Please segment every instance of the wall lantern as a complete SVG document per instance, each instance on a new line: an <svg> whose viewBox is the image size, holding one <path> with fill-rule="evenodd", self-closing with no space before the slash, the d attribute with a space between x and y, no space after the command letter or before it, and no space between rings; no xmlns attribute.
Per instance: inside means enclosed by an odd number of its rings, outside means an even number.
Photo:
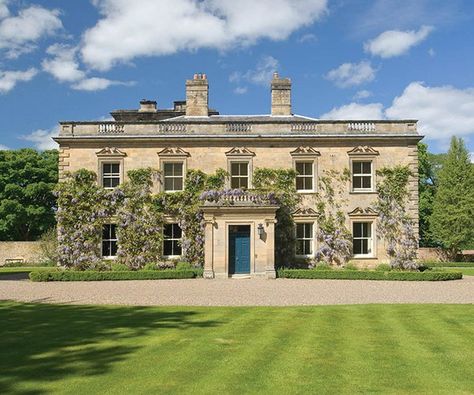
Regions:
<svg viewBox="0 0 474 395"><path fill-rule="evenodd" d="M259 223L257 228L257 232L260 238L263 236L264 232L264 228L263 224Z"/></svg>

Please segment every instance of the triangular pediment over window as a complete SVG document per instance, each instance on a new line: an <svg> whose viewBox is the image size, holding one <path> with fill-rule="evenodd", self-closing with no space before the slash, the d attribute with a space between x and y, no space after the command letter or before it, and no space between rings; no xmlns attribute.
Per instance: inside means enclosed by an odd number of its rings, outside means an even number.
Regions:
<svg viewBox="0 0 474 395"><path fill-rule="evenodd" d="M358 146L347 152L350 155L379 155L379 152L373 148L369 146Z"/></svg>
<svg viewBox="0 0 474 395"><path fill-rule="evenodd" d="M106 147L100 150L101 151L96 152L96 155L100 157L106 157L110 156L117 157L125 157L126 155L126 153L122 151L115 147Z"/></svg>
<svg viewBox="0 0 474 395"><path fill-rule="evenodd" d="M375 210L370 207L368 207L364 209L360 207L357 207L352 211L348 213L349 216L354 217L361 216L365 217L370 216L377 216L378 214Z"/></svg>
<svg viewBox="0 0 474 395"><path fill-rule="evenodd" d="M235 147L228 151L226 152L226 156L255 156L255 153L249 150L248 148L244 147Z"/></svg>
<svg viewBox="0 0 474 395"><path fill-rule="evenodd" d="M301 146L299 147L289 153L293 156L320 156L320 152L316 150L312 147L306 146L307 147Z"/></svg>
<svg viewBox="0 0 474 395"><path fill-rule="evenodd" d="M298 209L292 213L293 217L314 217L318 216L318 214L314 209L306 207L298 208Z"/></svg>
<svg viewBox="0 0 474 395"><path fill-rule="evenodd" d="M159 157L160 156L171 157L186 157L190 156L190 154L179 147L167 147L162 150L163 151L158 152Z"/></svg>

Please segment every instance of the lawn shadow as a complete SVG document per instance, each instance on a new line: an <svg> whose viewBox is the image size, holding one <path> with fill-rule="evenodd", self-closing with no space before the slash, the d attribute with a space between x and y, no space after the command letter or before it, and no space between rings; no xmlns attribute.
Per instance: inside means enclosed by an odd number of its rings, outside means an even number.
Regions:
<svg viewBox="0 0 474 395"><path fill-rule="evenodd" d="M148 334L152 331L164 331L171 329L207 328L219 325L219 321L201 320L199 310L139 307L121 307L35 304L33 303L23 304L11 302L0 302L0 394L42 394L47 392L40 388L33 390L23 390L17 386L30 381L36 383L44 383L75 375L88 376L107 374L114 364L123 360L141 348L130 341L127 345L117 341Z"/></svg>

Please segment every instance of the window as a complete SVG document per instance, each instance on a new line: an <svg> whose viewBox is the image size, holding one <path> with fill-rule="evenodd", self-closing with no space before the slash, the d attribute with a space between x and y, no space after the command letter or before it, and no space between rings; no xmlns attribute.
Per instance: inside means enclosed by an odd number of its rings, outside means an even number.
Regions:
<svg viewBox="0 0 474 395"><path fill-rule="evenodd" d="M296 223L296 255L301 256L309 256L313 254L313 223Z"/></svg>
<svg viewBox="0 0 474 395"><path fill-rule="evenodd" d="M295 163L296 173L297 171L296 180L296 189L299 191L313 191L313 161L299 161Z"/></svg>
<svg viewBox="0 0 474 395"><path fill-rule="evenodd" d="M107 258L108 257L115 257L117 254L117 246L116 225L114 224L107 224L103 225L102 234L102 256Z"/></svg>
<svg viewBox="0 0 474 395"><path fill-rule="evenodd" d="M370 256L372 253L372 222L353 222L353 252L354 256Z"/></svg>
<svg viewBox="0 0 474 395"><path fill-rule="evenodd" d="M181 240L182 242L182 231L180 227L176 222L171 224L165 224L163 230L163 234L164 238L163 243L163 256L180 256L182 253Z"/></svg>
<svg viewBox="0 0 474 395"><path fill-rule="evenodd" d="M352 161L352 187L354 191L363 191L372 190L372 161Z"/></svg>
<svg viewBox="0 0 474 395"><path fill-rule="evenodd" d="M117 187L120 183L120 163L102 163L102 186L105 188L113 188Z"/></svg>
<svg viewBox="0 0 474 395"><path fill-rule="evenodd" d="M184 182L183 181L183 162L165 162L163 166L164 168L164 191L182 191Z"/></svg>
<svg viewBox="0 0 474 395"><path fill-rule="evenodd" d="M230 171L231 175L231 188L249 188L249 162L231 162L231 167Z"/></svg>

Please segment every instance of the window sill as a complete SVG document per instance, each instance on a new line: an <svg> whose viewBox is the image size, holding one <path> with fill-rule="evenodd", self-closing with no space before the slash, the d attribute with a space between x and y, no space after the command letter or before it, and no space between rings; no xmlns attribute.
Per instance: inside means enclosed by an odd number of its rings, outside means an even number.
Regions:
<svg viewBox="0 0 474 395"><path fill-rule="evenodd" d="M300 194L308 194L308 195L312 194L316 194L318 192L314 190L297 190L297 193Z"/></svg>
<svg viewBox="0 0 474 395"><path fill-rule="evenodd" d="M166 260L177 260L182 258L182 255L163 255L162 258Z"/></svg>
<svg viewBox="0 0 474 395"><path fill-rule="evenodd" d="M354 256L350 259L359 260L374 260L379 259L375 256L371 255L363 256L365 255L357 255L359 256Z"/></svg>
<svg viewBox="0 0 474 395"><path fill-rule="evenodd" d="M164 190L165 193L171 193L182 192L185 190L183 189L181 190Z"/></svg>
<svg viewBox="0 0 474 395"><path fill-rule="evenodd" d="M117 256L102 256L102 259L105 260L116 260L117 258Z"/></svg>
<svg viewBox="0 0 474 395"><path fill-rule="evenodd" d="M353 190L348 193L352 194L377 194L377 192L372 190Z"/></svg>

